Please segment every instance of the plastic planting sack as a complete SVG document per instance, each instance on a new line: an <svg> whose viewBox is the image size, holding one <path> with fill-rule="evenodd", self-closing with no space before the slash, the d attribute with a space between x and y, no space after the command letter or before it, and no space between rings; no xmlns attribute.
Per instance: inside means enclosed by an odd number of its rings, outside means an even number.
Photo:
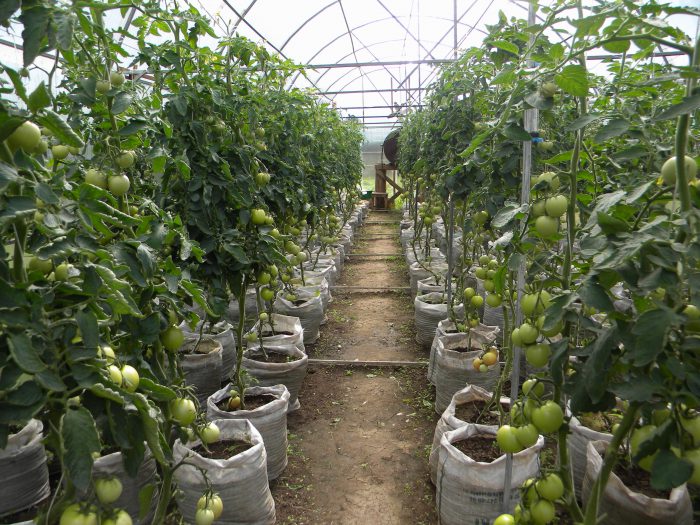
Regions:
<svg viewBox="0 0 700 525"><path fill-rule="evenodd" d="M327 261L326 265L319 264L314 268L305 266L304 276L305 280L307 276L311 276L316 277L320 276L325 277L329 284L333 285L337 277L337 271L335 265L332 261ZM298 269L295 269L295 277L294 284L298 284L297 281L301 282L301 275Z"/></svg>
<svg viewBox="0 0 700 525"><path fill-rule="evenodd" d="M629 489L613 471L600 497L598 508L599 525L637 524L644 525L690 525L694 523L692 502L685 484L671 490L669 499L652 498ZM602 467L603 459L601 455L605 450L607 443L603 442L588 442L587 447L587 454L586 471L583 483L582 496L584 507L590 496L594 483L598 476Z"/></svg>
<svg viewBox="0 0 700 525"><path fill-rule="evenodd" d="M403 227L405 223L403 222L401 223L400 238L400 242L404 250L410 249L410 242L414 237L413 221L409 221L409 224L404 229Z"/></svg>
<svg viewBox="0 0 700 525"><path fill-rule="evenodd" d="M136 477L130 477L123 466L123 457L121 452L116 452L96 459L93 465L93 479L117 477L122 484L123 490L118 500L113 504L113 508L121 508L127 511L132 518L134 524L145 524L150 523L155 512L158 499L157 489L153 494L148 511L143 520L139 520L141 501L139 495L142 490L149 486L156 486L156 464L150 450L146 448L144 459L138 469Z"/></svg>
<svg viewBox="0 0 700 525"><path fill-rule="evenodd" d="M467 403L478 402L482 402L489 403L492 397L491 393L475 385L469 385L454 394L450 403L443 413L438 421L434 434L429 460L430 474L431 480L435 485L438 461L438 457L440 442L444 433L454 430L468 424L475 424L475 421L462 421L456 415L456 408ZM510 399L506 397L501 397L501 403L507 412L510 408ZM481 427L486 425L477 425Z"/></svg>
<svg viewBox="0 0 700 525"><path fill-rule="evenodd" d="M305 351L303 336L303 328L298 317L272 313L268 321L262 324L262 341L258 339L252 342L247 342L248 348L259 346L276 345L280 346L289 345L295 346L304 353ZM259 320L249 333L259 334L260 322ZM247 335L243 340L248 340Z"/></svg>
<svg viewBox="0 0 700 525"><path fill-rule="evenodd" d="M433 371L436 388L435 410L439 415L446 409L455 393L470 384L479 386L490 392L494 387L500 375L500 362L488 368L487 372L476 371L473 367L473 360L481 355L481 345L475 342L475 337L468 334L447 335L439 339L436 351L435 365Z"/></svg>
<svg viewBox="0 0 700 525"><path fill-rule="evenodd" d="M436 277L431 275L430 277L424 279L417 282L417 295L423 295L427 293L435 292L446 293L446 279L440 279L438 284ZM452 284L452 289L455 289L456 284L453 279Z"/></svg>
<svg viewBox="0 0 700 525"><path fill-rule="evenodd" d="M422 263L416 262L410 265L409 270L410 282L412 297L415 297L417 293L417 284L419 280L425 279L435 274L439 275L441 278L445 278L448 272L448 265L442 261L436 262L426 262Z"/></svg>
<svg viewBox="0 0 700 525"><path fill-rule="evenodd" d="M432 292L424 295L417 295L414 301L414 315L416 330L416 342L426 349L430 347L434 338L438 324L442 320L448 317L448 306L446 303L447 298L446 294L438 292ZM463 313L463 305L459 304L454 307L455 314L460 317Z"/></svg>
<svg viewBox="0 0 700 525"><path fill-rule="evenodd" d="M448 319L443 319L438 324L432 344L429 358L427 378L434 386L434 372L436 353L438 342L441 337L451 334L457 334L461 333L466 335L466 332L459 332L454 322ZM479 324L477 327L470 328L471 340L483 346L489 346L495 342L499 328Z"/></svg>
<svg viewBox="0 0 700 525"><path fill-rule="evenodd" d="M408 266L418 261L424 262L425 260L447 262L444 256L437 246L435 245L433 240L431 240L429 254L423 248L416 245L415 248L411 245L407 246L405 253L406 262Z"/></svg>
<svg viewBox="0 0 700 525"><path fill-rule="evenodd" d="M290 394L288 413L297 410L300 406L298 395L307 373L308 359L307 355L293 345L274 346L266 345L263 350L260 346L247 349L244 353L242 365L249 375L255 378L258 386L271 386L282 384L286 386ZM287 360L280 362L275 362L275 355ZM265 355L272 357L269 362L265 361Z"/></svg>
<svg viewBox="0 0 700 525"><path fill-rule="evenodd" d="M0 516L10 515L38 504L47 498L50 494L49 478L46 454L42 440L43 425L41 421L32 418L18 433L9 435L6 447L0 451Z"/></svg>
<svg viewBox="0 0 700 525"><path fill-rule="evenodd" d="M569 424L570 433L567 437L567 441L570 448L571 463L572 465L575 491L577 496L581 499L582 493L583 481L585 476L587 465L588 443L595 442L609 443L612 439L612 434L604 432L600 432L584 426L576 417L572 417Z"/></svg>
<svg viewBox="0 0 700 525"><path fill-rule="evenodd" d="M502 344L503 339L504 319L504 315L503 306L491 307L484 303L483 308L483 316L482 320L484 325L499 327L496 340L499 345Z"/></svg>
<svg viewBox="0 0 700 525"><path fill-rule="evenodd" d="M231 374L234 372L236 364L236 342L234 328L231 324L225 321L221 321L213 325L206 323L202 332L203 338L215 340L222 345L222 360L221 381L224 382L230 379ZM184 321L180 326L184 333L185 337L185 342L192 343L196 342L200 335L200 330L202 326L202 321L198 324L193 332Z"/></svg>
<svg viewBox="0 0 700 525"><path fill-rule="evenodd" d="M177 501L178 507L186 523L195 523L196 503L208 488L200 469L204 470L214 492L219 494L223 504L223 513L215 523L229 525L272 525L276 522L275 507L269 487L266 465L267 455L261 434L249 421L230 419L215 421L221 432L220 440L232 440L243 441L253 446L248 449L227 459L209 459L191 450L200 444L199 440L184 444L179 439L174 443L173 454L175 463L185 460L185 464L175 470L174 477L181 494Z"/></svg>
<svg viewBox="0 0 700 525"><path fill-rule="evenodd" d="M246 329L250 328L257 320L259 311L258 304L257 294L254 288L250 288L246 293L245 306L246 323L245 325ZM233 326L237 326L240 318L238 303L238 299L234 298L229 304L226 313L227 319Z"/></svg>
<svg viewBox="0 0 700 525"><path fill-rule="evenodd" d="M259 395L265 395L272 396L271 401L257 408L230 412L219 408L217 404L230 398L229 392L236 387L231 384L213 394L207 401L207 419L211 421L219 419L233 419L250 421L262 436L267 454L267 463L268 479L275 480L287 466L287 417L290 395L286 387L282 384L268 387L257 386L246 389L245 393L246 399Z"/></svg>
<svg viewBox="0 0 700 525"><path fill-rule="evenodd" d="M496 428L468 424L457 429L444 433L440 441L436 479L436 507L441 525L454 525L492 523L503 511L506 454L502 455L490 463L476 462L453 446L454 443L482 435L495 436ZM512 456L513 460L511 487L511 497L507 507L511 513L520 499L520 487L528 479L536 476L539 470L538 454L544 443L544 438L540 435L536 444Z"/></svg>
<svg viewBox="0 0 700 525"><path fill-rule="evenodd" d="M304 344L311 344L317 341L320 335L319 328L324 318L324 313L322 301L320 296L309 297L291 302L282 296L278 296L273 307L276 313L299 318L303 329Z"/></svg>
<svg viewBox="0 0 700 525"><path fill-rule="evenodd" d="M222 367L222 346L219 342L209 339L203 339L195 349L196 341L186 342L180 350L181 356L181 364L185 378L185 383L194 387L196 396L201 404L205 404L208 397L218 389L221 383Z"/></svg>
<svg viewBox="0 0 700 525"><path fill-rule="evenodd" d="M324 312L326 311L332 300L329 283L324 276L315 272L310 272L311 276L305 272L305 279L306 285L304 286L299 285L296 289L297 293L296 295L301 298L310 297L316 295L316 292L319 292L321 299Z"/></svg>

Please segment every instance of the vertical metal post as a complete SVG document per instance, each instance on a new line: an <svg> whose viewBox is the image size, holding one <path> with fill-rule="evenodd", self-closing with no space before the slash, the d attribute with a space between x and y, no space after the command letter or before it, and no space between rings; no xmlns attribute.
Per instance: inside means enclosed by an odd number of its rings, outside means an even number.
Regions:
<svg viewBox="0 0 700 525"><path fill-rule="evenodd" d="M453 3L453 56L456 60L457 56L458 39L457 34L457 0L454 0Z"/></svg>
<svg viewBox="0 0 700 525"><path fill-rule="evenodd" d="M452 302L452 286L453 258L454 219L454 196L450 195L449 199L448 224L447 236L448 242L447 248L448 268L446 283L447 298L448 308L448 312L451 313L453 305Z"/></svg>
<svg viewBox="0 0 700 525"><path fill-rule="evenodd" d="M530 194L532 165L532 140L523 142L521 204L528 203ZM519 326L523 321L523 316L521 308L521 301L524 293L526 268L524 260L518 268L517 277L517 297L514 326ZM510 400L516 399L519 391L520 365L522 351L520 347L513 347L513 366L511 374L511 383ZM512 454L506 454L506 468L504 480L504 495L502 507L504 513L510 511L509 507L512 477ZM538 111L534 109L527 109L524 113L524 126L527 131L536 131L538 126ZM536 9L534 0L530 0L528 10L528 24L532 27L536 22ZM528 67L533 67L535 62L528 60ZM531 34L530 39L531 44L533 38Z"/></svg>

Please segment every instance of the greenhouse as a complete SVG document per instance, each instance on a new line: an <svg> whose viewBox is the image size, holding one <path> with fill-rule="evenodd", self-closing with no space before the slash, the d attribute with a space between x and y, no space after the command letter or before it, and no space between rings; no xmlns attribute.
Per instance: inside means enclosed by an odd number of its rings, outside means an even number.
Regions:
<svg viewBox="0 0 700 525"><path fill-rule="evenodd" d="M697 0L351 0L0 0L0 525L333 525L700 524L700 5Z"/></svg>

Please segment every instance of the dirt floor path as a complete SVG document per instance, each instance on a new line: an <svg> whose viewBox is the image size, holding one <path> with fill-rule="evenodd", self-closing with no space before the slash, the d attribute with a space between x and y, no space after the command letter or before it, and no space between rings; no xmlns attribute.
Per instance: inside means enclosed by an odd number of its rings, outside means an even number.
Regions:
<svg viewBox="0 0 700 525"><path fill-rule="evenodd" d="M273 486L278 522L286 524L353 525L433 524L437 522L434 511L434 491L428 477L427 460L436 419L432 409L433 394L425 378L426 367L315 366L310 368L300 395L302 408L289 416L288 423L290 445L289 466ZM362 361L427 361L428 354L415 343L412 302L409 291L358 292L358 290L335 292L319 342L308 348L310 358ZM352 253L389 254L380 256L349 257L338 286L408 287L408 275L398 240L398 214L374 212L369 214L368 221L357 233ZM370 224L375 221L392 222L388 224Z"/></svg>

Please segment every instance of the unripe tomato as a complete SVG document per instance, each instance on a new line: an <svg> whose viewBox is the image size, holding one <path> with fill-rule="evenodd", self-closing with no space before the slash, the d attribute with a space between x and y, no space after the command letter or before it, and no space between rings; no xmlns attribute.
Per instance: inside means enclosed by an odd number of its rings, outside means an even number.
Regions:
<svg viewBox="0 0 700 525"><path fill-rule="evenodd" d="M104 94L108 92L111 88L111 84L109 80L98 80L96 83L96 89L98 93Z"/></svg>
<svg viewBox="0 0 700 525"><path fill-rule="evenodd" d="M265 287L260 290L260 295L263 300L267 302L271 301L275 298L275 293L271 288Z"/></svg>
<svg viewBox="0 0 700 525"><path fill-rule="evenodd" d="M513 427L509 425L502 425L497 431L496 436L496 440L501 450L506 453L515 453L520 452L523 448L518 441Z"/></svg>
<svg viewBox="0 0 700 525"><path fill-rule="evenodd" d="M69 154L69 150L67 146L61 144L52 146L52 154L55 160L62 160L66 158Z"/></svg>
<svg viewBox="0 0 700 525"><path fill-rule="evenodd" d="M133 522L130 515L124 510L120 508L117 512L114 518L102 519L102 525L133 525Z"/></svg>
<svg viewBox="0 0 700 525"><path fill-rule="evenodd" d="M671 186L676 185L677 173L676 158L674 155L664 163L661 169L661 175L665 184ZM697 164L694 158L685 155L685 169L687 182L695 179L697 175Z"/></svg>
<svg viewBox="0 0 700 525"><path fill-rule="evenodd" d="M493 523L493 525L515 525L515 519L513 515L509 514L502 514L496 518Z"/></svg>
<svg viewBox="0 0 700 525"><path fill-rule="evenodd" d="M111 347L107 345L104 345L100 347L99 348L101 356L105 358L107 363L108 364L112 364L114 361L116 356L114 351Z"/></svg>
<svg viewBox="0 0 700 525"><path fill-rule="evenodd" d="M6 140L8 147L12 150L21 149L28 153L34 152L41 140L41 131L37 125L30 121L25 121L12 132Z"/></svg>
<svg viewBox="0 0 700 525"><path fill-rule="evenodd" d="M473 363L472 362L473 367L476 371L480 371L480 368L483 363L481 359L481 358L476 357L478 358L474 358Z"/></svg>
<svg viewBox="0 0 700 525"><path fill-rule="evenodd" d="M124 365L121 370L123 381L123 388L129 392L134 392L138 387L140 379L139 375L136 369L130 365Z"/></svg>
<svg viewBox="0 0 700 525"><path fill-rule="evenodd" d="M260 226L265 224L266 220L266 214L265 210L261 209L253 209L251 213L251 220L252 224Z"/></svg>
<svg viewBox="0 0 700 525"><path fill-rule="evenodd" d="M519 335L522 343L526 345L534 343L538 337L539 333L536 327L525 321L519 328Z"/></svg>
<svg viewBox="0 0 700 525"><path fill-rule="evenodd" d="M541 406L532 410L531 418L532 422L538 429L541 433L550 433L559 429L563 422L563 412L560 406L553 401L547 401Z"/></svg>
<svg viewBox="0 0 700 525"><path fill-rule="evenodd" d="M520 329L516 327L512 330L511 335L511 342L513 346L522 346L522 338L520 334Z"/></svg>
<svg viewBox="0 0 700 525"><path fill-rule="evenodd" d="M489 352L485 353L482 359L483 363L488 366L492 366L495 365L498 360L498 354L495 352Z"/></svg>
<svg viewBox="0 0 700 525"><path fill-rule="evenodd" d="M271 279L271 277L270 273L263 271L258 274L257 279L257 283L261 285L265 285L269 283Z"/></svg>
<svg viewBox="0 0 700 525"><path fill-rule="evenodd" d="M123 379L122 374L119 368L115 365L109 365L107 369L110 377L110 380L117 385L121 386Z"/></svg>
<svg viewBox="0 0 700 525"><path fill-rule="evenodd" d="M544 239L548 239L553 237L557 234L559 225L559 220L555 218L547 216L541 216L536 219L535 224L535 229L537 233L540 237Z"/></svg>
<svg viewBox="0 0 700 525"><path fill-rule="evenodd" d="M496 308L502 304L502 299L500 295L493 293L489 293L486 298L486 302L489 307Z"/></svg>
<svg viewBox="0 0 700 525"><path fill-rule="evenodd" d="M522 386L522 390L525 395L529 396L531 392L535 397L540 397L544 395L545 389L544 383L535 379L530 378L525 381Z"/></svg>
<svg viewBox="0 0 700 525"><path fill-rule="evenodd" d="M561 498L564 494L564 485L560 477L554 473L549 473L536 482L536 490L541 497L552 502L553 502Z"/></svg>
<svg viewBox="0 0 700 525"><path fill-rule="evenodd" d="M544 525L553 521L556 515L554 505L549 501L545 499L539 499L530 509L531 519L535 525Z"/></svg>
<svg viewBox="0 0 700 525"><path fill-rule="evenodd" d="M127 169L133 166L135 162L136 156L134 152L130 150L126 150L121 153L117 158L116 162L118 166L122 169Z"/></svg>
<svg viewBox="0 0 700 525"><path fill-rule="evenodd" d="M109 177L107 183L109 191L114 195L118 197L125 195L129 191L130 185L130 181L128 177L124 174L120 174Z"/></svg>
<svg viewBox="0 0 700 525"><path fill-rule="evenodd" d="M197 502L197 509L210 509L214 514L214 518L217 519L220 517L223 511L223 502L218 494L212 494L207 497L207 495L203 495Z"/></svg>
<svg viewBox="0 0 700 525"><path fill-rule="evenodd" d="M566 196L562 195L557 195L546 200L545 205L546 212L548 216L556 218L560 217L566 213L568 208L568 200Z"/></svg>
<svg viewBox="0 0 700 525"><path fill-rule="evenodd" d="M528 363L535 368L541 368L547 365L551 352L550 346L545 343L538 343L526 347L525 352L525 356Z"/></svg>
<svg viewBox="0 0 700 525"><path fill-rule="evenodd" d="M123 489L121 481L118 478L114 477L112 478L102 478L95 480L94 485L95 493L98 499L103 504L108 505L117 501L121 495Z"/></svg>
<svg viewBox="0 0 700 525"><path fill-rule="evenodd" d="M175 352L181 348L184 343L185 337L183 331L176 326L172 325L160 334L161 342L165 349L171 352Z"/></svg>
<svg viewBox="0 0 700 525"><path fill-rule="evenodd" d="M61 515L59 525L97 525L97 514L91 509L85 512L82 511L80 506L77 502L68 506Z"/></svg>
<svg viewBox="0 0 700 525"><path fill-rule="evenodd" d="M471 304L476 308L479 308L483 305L484 301L483 297L479 295L476 295L470 299Z"/></svg>
<svg viewBox="0 0 700 525"><path fill-rule="evenodd" d="M532 423L517 427L514 430L516 438L521 446L524 448L527 448L534 445L537 441L539 437L539 432L535 426Z"/></svg>
<svg viewBox="0 0 700 525"><path fill-rule="evenodd" d="M125 76L122 73L114 71L110 73L110 78L109 80L112 86L119 87L124 84L125 80Z"/></svg>
<svg viewBox="0 0 700 525"><path fill-rule="evenodd" d="M215 518L214 512L210 509L206 508L207 509L198 509L195 514L195 525L210 525L214 522Z"/></svg>
<svg viewBox="0 0 700 525"><path fill-rule="evenodd" d="M465 300L469 300L476 295L474 288L470 287L466 287L468 288L465 288L463 293Z"/></svg>
<svg viewBox="0 0 700 525"><path fill-rule="evenodd" d="M557 84L550 82L546 82L539 86L540 94L545 98L550 98L554 96L559 90Z"/></svg>
<svg viewBox="0 0 700 525"><path fill-rule="evenodd" d="M196 417L196 408L194 403L191 399L185 398L178 398L170 401L169 405L172 418L175 421L181 426L188 426L193 423Z"/></svg>
<svg viewBox="0 0 700 525"><path fill-rule="evenodd" d="M86 171L85 176L85 182L93 185L103 189L107 189L107 176L102 172L96 169L91 168Z"/></svg>
<svg viewBox="0 0 700 525"><path fill-rule="evenodd" d="M210 444L215 442L219 440L220 434L220 430L217 425L210 421L201 431L201 438L202 442L206 444Z"/></svg>
<svg viewBox="0 0 700 525"><path fill-rule="evenodd" d="M55 268L54 273L55 279L59 281L66 281L69 277L71 264L65 262L60 264Z"/></svg>
<svg viewBox="0 0 700 525"><path fill-rule="evenodd" d="M486 279L487 275L487 271L485 268L479 267L475 269L475 276L479 279Z"/></svg>
<svg viewBox="0 0 700 525"><path fill-rule="evenodd" d="M494 281L487 279L485 280L484 280L483 284L485 291L489 292L493 292L495 289L495 285Z"/></svg>

